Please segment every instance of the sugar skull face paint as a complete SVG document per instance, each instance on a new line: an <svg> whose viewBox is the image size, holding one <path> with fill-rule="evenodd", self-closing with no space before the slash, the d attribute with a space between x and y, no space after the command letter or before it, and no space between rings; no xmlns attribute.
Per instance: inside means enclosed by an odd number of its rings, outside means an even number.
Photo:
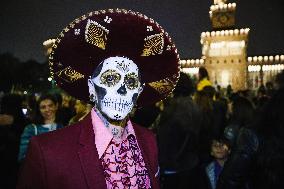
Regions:
<svg viewBox="0 0 284 189"><path fill-rule="evenodd" d="M111 57L106 59L98 66L94 72L93 76L88 80L89 92L91 96L93 96L96 105L99 110L110 119L119 121L125 119L127 115L131 112L136 102L139 95L142 91L143 87L140 80L139 74L139 70L136 64L131 60L125 57Z"/></svg>

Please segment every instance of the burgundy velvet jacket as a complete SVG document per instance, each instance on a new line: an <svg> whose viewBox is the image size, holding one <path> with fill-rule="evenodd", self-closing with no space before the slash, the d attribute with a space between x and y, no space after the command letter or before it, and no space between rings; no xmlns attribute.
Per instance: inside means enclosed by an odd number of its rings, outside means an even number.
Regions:
<svg viewBox="0 0 284 189"><path fill-rule="evenodd" d="M92 126L91 115L89 114L84 120L71 126L51 132L40 135L32 138L30 142L27 155L19 176L19 179L17 187L19 189L100 189L105 189L107 188L101 161L99 158L95 143L95 137ZM145 162L151 181L151 185L152 189L159 189L159 183L157 175L158 169L158 152L155 137L152 132L133 123L133 126L141 152Z"/></svg>

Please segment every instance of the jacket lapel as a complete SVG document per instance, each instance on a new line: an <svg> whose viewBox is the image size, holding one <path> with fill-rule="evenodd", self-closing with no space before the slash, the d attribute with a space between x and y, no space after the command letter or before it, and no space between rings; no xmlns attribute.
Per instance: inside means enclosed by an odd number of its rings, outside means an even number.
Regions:
<svg viewBox="0 0 284 189"><path fill-rule="evenodd" d="M89 189L98 189L107 188L106 185L106 181L105 181L103 168L100 160L98 154L97 150L95 146L95 136L93 131L91 118L91 114L90 114L86 116L86 117L81 123L81 131L80 135L79 142L81 146L78 151L78 153L87 184Z"/></svg>
<svg viewBox="0 0 284 189"><path fill-rule="evenodd" d="M147 153L148 152L147 149L146 139L148 139L143 136L143 132L140 129L136 124L132 123L133 125L134 130L136 135L137 141L141 151L142 156L148 172L152 188L153 188L153 183L154 181L152 177L153 177L153 171L151 166L150 163L149 157Z"/></svg>

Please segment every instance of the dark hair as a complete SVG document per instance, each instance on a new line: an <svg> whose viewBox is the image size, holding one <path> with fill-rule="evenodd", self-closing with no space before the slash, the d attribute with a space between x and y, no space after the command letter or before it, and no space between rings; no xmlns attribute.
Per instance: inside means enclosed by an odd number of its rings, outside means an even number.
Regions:
<svg viewBox="0 0 284 189"><path fill-rule="evenodd" d="M192 102L191 98L187 97L180 97L176 98L172 98L168 106L167 105L161 115L157 135L159 147L161 169L173 169L178 171L191 169L198 164L198 154L197 154L199 142L199 137L201 126L202 118L202 114L197 106Z"/></svg>
<svg viewBox="0 0 284 189"><path fill-rule="evenodd" d="M20 95L14 94L9 94L7 95L6 95L2 98L0 108L1 106L1 112L2 114L6 114L13 115L15 117L20 116L24 116L22 112L22 105L23 99Z"/></svg>
<svg viewBox="0 0 284 189"><path fill-rule="evenodd" d="M179 80L173 92L175 97L180 96L188 96L192 94L194 90L193 84L191 78L186 74L182 72L180 74Z"/></svg>
<svg viewBox="0 0 284 189"><path fill-rule="evenodd" d="M209 76L207 71L205 67L200 67L199 70L198 74L199 76L199 81L205 78L209 79Z"/></svg>
<svg viewBox="0 0 284 189"><path fill-rule="evenodd" d="M233 101L232 114L231 121L232 123L237 124L241 126L245 126L249 124L250 124L253 119L254 113L254 107L252 103L248 99L244 97L239 96L234 98Z"/></svg>
<svg viewBox="0 0 284 189"><path fill-rule="evenodd" d="M33 118L33 122L36 124L44 124L44 119L42 115L41 114L40 109L39 107L41 102L48 99L49 100L51 100L56 106L58 103L55 96L54 96L50 94L44 94L42 95L41 95L37 102L35 113L35 117ZM55 122L57 123L59 122L58 117L60 117L56 115L56 119Z"/></svg>

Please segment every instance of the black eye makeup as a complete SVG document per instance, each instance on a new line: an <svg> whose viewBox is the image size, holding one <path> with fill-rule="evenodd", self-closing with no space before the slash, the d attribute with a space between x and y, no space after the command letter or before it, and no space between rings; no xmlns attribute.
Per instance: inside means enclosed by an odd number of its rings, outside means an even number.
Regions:
<svg viewBox="0 0 284 189"><path fill-rule="evenodd" d="M137 88L139 83L139 81L138 76L134 73L130 73L126 75L124 79L124 82L128 89L132 90Z"/></svg>
<svg viewBox="0 0 284 189"><path fill-rule="evenodd" d="M114 70L109 69L111 70L106 70L105 72L101 74L100 81L100 83L105 85L109 87L111 87L115 85L120 81L121 77L121 75Z"/></svg>

